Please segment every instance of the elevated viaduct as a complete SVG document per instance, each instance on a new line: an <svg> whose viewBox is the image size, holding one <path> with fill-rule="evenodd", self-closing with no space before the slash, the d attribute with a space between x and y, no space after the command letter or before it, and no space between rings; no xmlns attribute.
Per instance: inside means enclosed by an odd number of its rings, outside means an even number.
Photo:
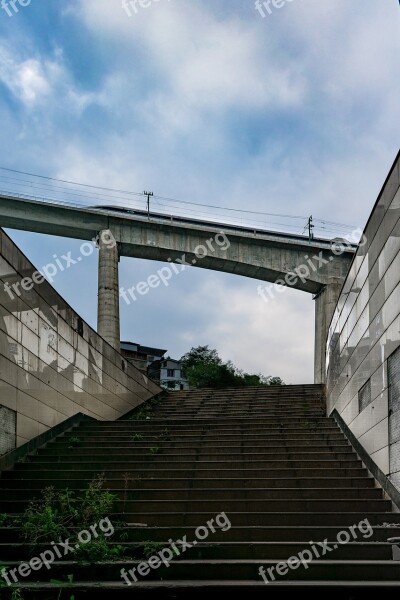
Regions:
<svg viewBox="0 0 400 600"><path fill-rule="evenodd" d="M339 246L331 241L230 225L164 215L146 214L139 211L122 210L109 207L85 207L59 203L44 199L8 195L0 192L0 226L8 228L84 240L99 238L98 333L116 348L120 346L118 259L122 256L168 262L178 262L183 260L194 267L220 271L272 283L283 281L289 286L312 295L315 301L315 383L325 383L325 346L330 321L339 296L342 285L357 247L356 245ZM111 232L118 245L112 246L101 232Z"/></svg>

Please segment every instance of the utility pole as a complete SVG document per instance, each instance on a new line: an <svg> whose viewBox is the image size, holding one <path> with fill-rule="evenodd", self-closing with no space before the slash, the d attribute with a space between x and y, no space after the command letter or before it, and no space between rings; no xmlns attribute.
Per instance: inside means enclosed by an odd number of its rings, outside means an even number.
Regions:
<svg viewBox="0 0 400 600"><path fill-rule="evenodd" d="M147 196L147 208L148 220L150 220L150 197L153 197L154 195L154 193L152 192L144 191L144 195Z"/></svg>
<svg viewBox="0 0 400 600"><path fill-rule="evenodd" d="M309 234L309 242L311 242L311 241L314 237L313 228L314 230L313 218L314 217L310 216L307 223L307 226Z"/></svg>

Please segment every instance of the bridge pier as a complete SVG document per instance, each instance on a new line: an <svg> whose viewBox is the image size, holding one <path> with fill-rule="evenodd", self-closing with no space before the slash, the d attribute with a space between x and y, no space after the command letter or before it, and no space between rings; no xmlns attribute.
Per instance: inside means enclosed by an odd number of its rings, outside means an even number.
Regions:
<svg viewBox="0 0 400 600"><path fill-rule="evenodd" d="M326 346L329 328L334 311L338 301L343 283L343 280L336 278L330 278L328 282L314 299L315 301L315 341L314 364L314 383L319 384L326 384Z"/></svg>
<svg viewBox="0 0 400 600"><path fill-rule="evenodd" d="M120 324L119 301L119 258L118 245L109 230L102 230L99 235L98 245L99 251L98 274L98 311L97 332L103 338L116 350L120 351Z"/></svg>

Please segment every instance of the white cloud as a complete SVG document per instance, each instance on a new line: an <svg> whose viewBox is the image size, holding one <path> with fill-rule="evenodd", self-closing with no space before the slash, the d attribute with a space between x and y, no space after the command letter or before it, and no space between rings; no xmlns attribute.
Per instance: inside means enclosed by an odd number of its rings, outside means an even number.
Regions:
<svg viewBox="0 0 400 600"><path fill-rule="evenodd" d="M182 345L189 349L192 345L207 344L217 349L224 360L232 360L236 366L248 372L279 376L289 383L297 383L313 380L313 353L314 305L310 295L291 290L286 290L267 303L257 294L257 286L261 283L256 281L231 280L222 282L218 274L213 273L208 275L206 282L202 282L201 287L185 294L185 301L194 317L193 331L177 332ZM200 316L201 330L196 327L196 319Z"/></svg>
<svg viewBox="0 0 400 600"><path fill-rule="evenodd" d="M4 45L0 45L0 81L8 88L15 98L29 109L51 110L52 117L55 109L60 108L65 111L80 114L89 104L99 101L97 94L79 91L74 85L71 75L64 64L62 51L57 48L52 57L45 57L25 58L26 52L17 50L13 51Z"/></svg>
<svg viewBox="0 0 400 600"><path fill-rule="evenodd" d="M175 106L175 114L180 114L189 122L191 116L195 117L197 111L218 110L246 107L256 109L287 106L298 106L304 97L305 91L304 80L294 65L287 64L283 66L277 58L265 61L267 40L248 21L227 15L222 20L205 6L180 2L155 4L129 19L119 4L113 4L106 0L82 0L79 6L79 13L91 31L119 41L124 49L121 53L117 69L135 70L137 54L147 63L149 72L153 72L155 78L159 77L162 90L149 100L149 112L156 110L156 118L165 115L169 117ZM271 56L274 49L270 46Z"/></svg>
<svg viewBox="0 0 400 600"><path fill-rule="evenodd" d="M30 106L34 104L44 96L48 95L50 91L49 74L45 71L52 71L54 67L50 64L44 65L35 59L20 60L4 47L0 47L0 81L9 88L16 98L26 105Z"/></svg>

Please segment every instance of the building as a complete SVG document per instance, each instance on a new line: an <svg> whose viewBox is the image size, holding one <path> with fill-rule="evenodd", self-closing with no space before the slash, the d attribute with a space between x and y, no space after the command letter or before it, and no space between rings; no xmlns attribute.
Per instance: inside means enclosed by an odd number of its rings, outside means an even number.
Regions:
<svg viewBox="0 0 400 600"><path fill-rule="evenodd" d="M144 346L136 343L121 341L121 355L129 362L141 370L147 373L148 367L155 361L162 359L167 351L167 350Z"/></svg>
<svg viewBox="0 0 400 600"><path fill-rule="evenodd" d="M189 389L189 384L183 375L181 363L178 361L165 356L167 350L145 346L132 342L123 342L121 344L121 354L126 360L146 374L153 380L160 383L161 386L170 390L178 390Z"/></svg>
<svg viewBox="0 0 400 600"><path fill-rule="evenodd" d="M148 369L148 373L149 377L166 389L171 390L184 390L189 389L189 383L185 378L181 363L177 360L167 357L166 359L153 362Z"/></svg>
<svg viewBox="0 0 400 600"><path fill-rule="evenodd" d="M354 258L341 292L331 324L327 342L327 383L328 415L336 410L366 451L396 487L400 489L400 172L400 152L383 187L364 231L362 241Z"/></svg>

